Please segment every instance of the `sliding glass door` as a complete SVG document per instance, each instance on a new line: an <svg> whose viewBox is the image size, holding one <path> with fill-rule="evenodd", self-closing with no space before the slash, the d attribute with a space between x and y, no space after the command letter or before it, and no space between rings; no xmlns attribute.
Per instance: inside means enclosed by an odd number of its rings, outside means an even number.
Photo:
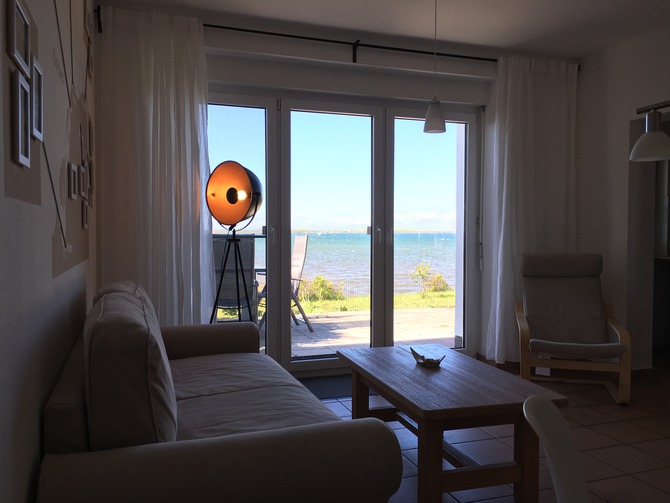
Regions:
<svg viewBox="0 0 670 503"><path fill-rule="evenodd" d="M393 191L394 219L393 250L393 336L395 344L439 343L451 348L462 346L462 338L456 339L456 335L463 332L455 325L462 320L463 299L464 189L466 123L447 122L445 134L424 134L423 120L396 116L393 127L394 176Z"/></svg>
<svg viewBox="0 0 670 503"><path fill-rule="evenodd" d="M372 116L294 109L290 112L291 284L291 360L335 357L337 349L370 346L370 287L371 243L367 230L371 223L372 136Z"/></svg>
<svg viewBox="0 0 670 503"><path fill-rule="evenodd" d="M255 236L258 319L267 353L292 371L316 371L341 367L335 353L341 348L434 342L454 348L465 348L466 307L478 305L478 282L466 280L477 277L479 176L473 157L475 114L447 114L447 134L431 135L423 133L422 109L396 108L291 99L257 99L244 96L218 96L219 105L210 107L209 142L213 167L222 160L235 159L263 179L264 204L254 223L245 232Z"/></svg>

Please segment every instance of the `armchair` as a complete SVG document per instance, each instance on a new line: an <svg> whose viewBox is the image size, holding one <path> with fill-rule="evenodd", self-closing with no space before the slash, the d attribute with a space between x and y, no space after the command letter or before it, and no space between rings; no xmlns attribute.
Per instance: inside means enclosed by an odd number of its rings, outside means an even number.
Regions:
<svg viewBox="0 0 670 503"><path fill-rule="evenodd" d="M522 288L523 300L517 303L516 310L520 344L520 373L522 378L530 380L546 380L604 384L618 403L624 404L630 401L630 384L631 356L630 337L628 331L614 319L612 307L604 303L600 281L602 258L599 254L524 254L521 259ZM561 369L614 373L618 375L618 388L610 380L590 380L537 375L536 368Z"/></svg>

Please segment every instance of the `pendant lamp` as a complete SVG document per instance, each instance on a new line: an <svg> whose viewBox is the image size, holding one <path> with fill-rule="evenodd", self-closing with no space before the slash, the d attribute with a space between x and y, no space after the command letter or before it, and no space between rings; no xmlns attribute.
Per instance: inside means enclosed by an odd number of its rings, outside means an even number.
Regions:
<svg viewBox="0 0 670 503"><path fill-rule="evenodd" d="M437 0L435 0L434 5L434 96L429 105L424 124L424 133L444 133L446 130L445 125L445 121L441 104L437 96L437 74L436 70L437 60Z"/></svg>
<svg viewBox="0 0 670 503"><path fill-rule="evenodd" d="M670 101L661 103L641 108L635 110L638 114L646 112L646 122L645 133L638 140L631 151L629 160L640 162L658 161L670 159L670 138L666 133L662 131L662 113L657 110L670 106Z"/></svg>

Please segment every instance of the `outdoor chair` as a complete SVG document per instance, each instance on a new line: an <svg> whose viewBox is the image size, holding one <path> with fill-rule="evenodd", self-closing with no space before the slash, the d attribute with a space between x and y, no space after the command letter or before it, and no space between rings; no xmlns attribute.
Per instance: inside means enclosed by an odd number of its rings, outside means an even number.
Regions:
<svg viewBox="0 0 670 503"><path fill-rule="evenodd" d="M600 279L602 268L602 257L597 254L526 254L521 257L521 267L523 300L517 303L516 312L519 329L520 351L520 376L528 380L546 380L604 384L618 403L624 404L630 401L630 380L631 356L630 337L628 331L613 318L613 309L603 301ZM618 375L618 390L611 381L538 375L537 368L553 369L614 373Z"/></svg>
<svg viewBox="0 0 670 503"><path fill-rule="evenodd" d="M302 280L301 279L304 267L306 256L308 237L308 234L303 235L295 235L291 263L291 299L293 304L298 310L310 332L314 332L312 325L299 301L299 292ZM296 325L300 322L291 308L291 315Z"/></svg>
<svg viewBox="0 0 670 503"><path fill-rule="evenodd" d="M310 332L315 332L311 323L299 301L299 291L302 280L302 275L306 257L308 235L304 235L298 235L294 238L294 242L291 263L291 289L290 293L292 305L290 311L291 316L296 325L299 325L299 321L296 315L293 311L293 307L297 308ZM259 299L266 299L266 285L258 294ZM267 311L263 315L259 323L259 329L264 324Z"/></svg>

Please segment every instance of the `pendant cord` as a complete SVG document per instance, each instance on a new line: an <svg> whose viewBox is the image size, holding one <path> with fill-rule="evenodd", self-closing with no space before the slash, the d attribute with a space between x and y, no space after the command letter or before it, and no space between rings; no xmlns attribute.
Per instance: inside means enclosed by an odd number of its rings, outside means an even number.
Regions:
<svg viewBox="0 0 670 503"><path fill-rule="evenodd" d="M434 5L434 96L437 97L437 0L435 0Z"/></svg>

